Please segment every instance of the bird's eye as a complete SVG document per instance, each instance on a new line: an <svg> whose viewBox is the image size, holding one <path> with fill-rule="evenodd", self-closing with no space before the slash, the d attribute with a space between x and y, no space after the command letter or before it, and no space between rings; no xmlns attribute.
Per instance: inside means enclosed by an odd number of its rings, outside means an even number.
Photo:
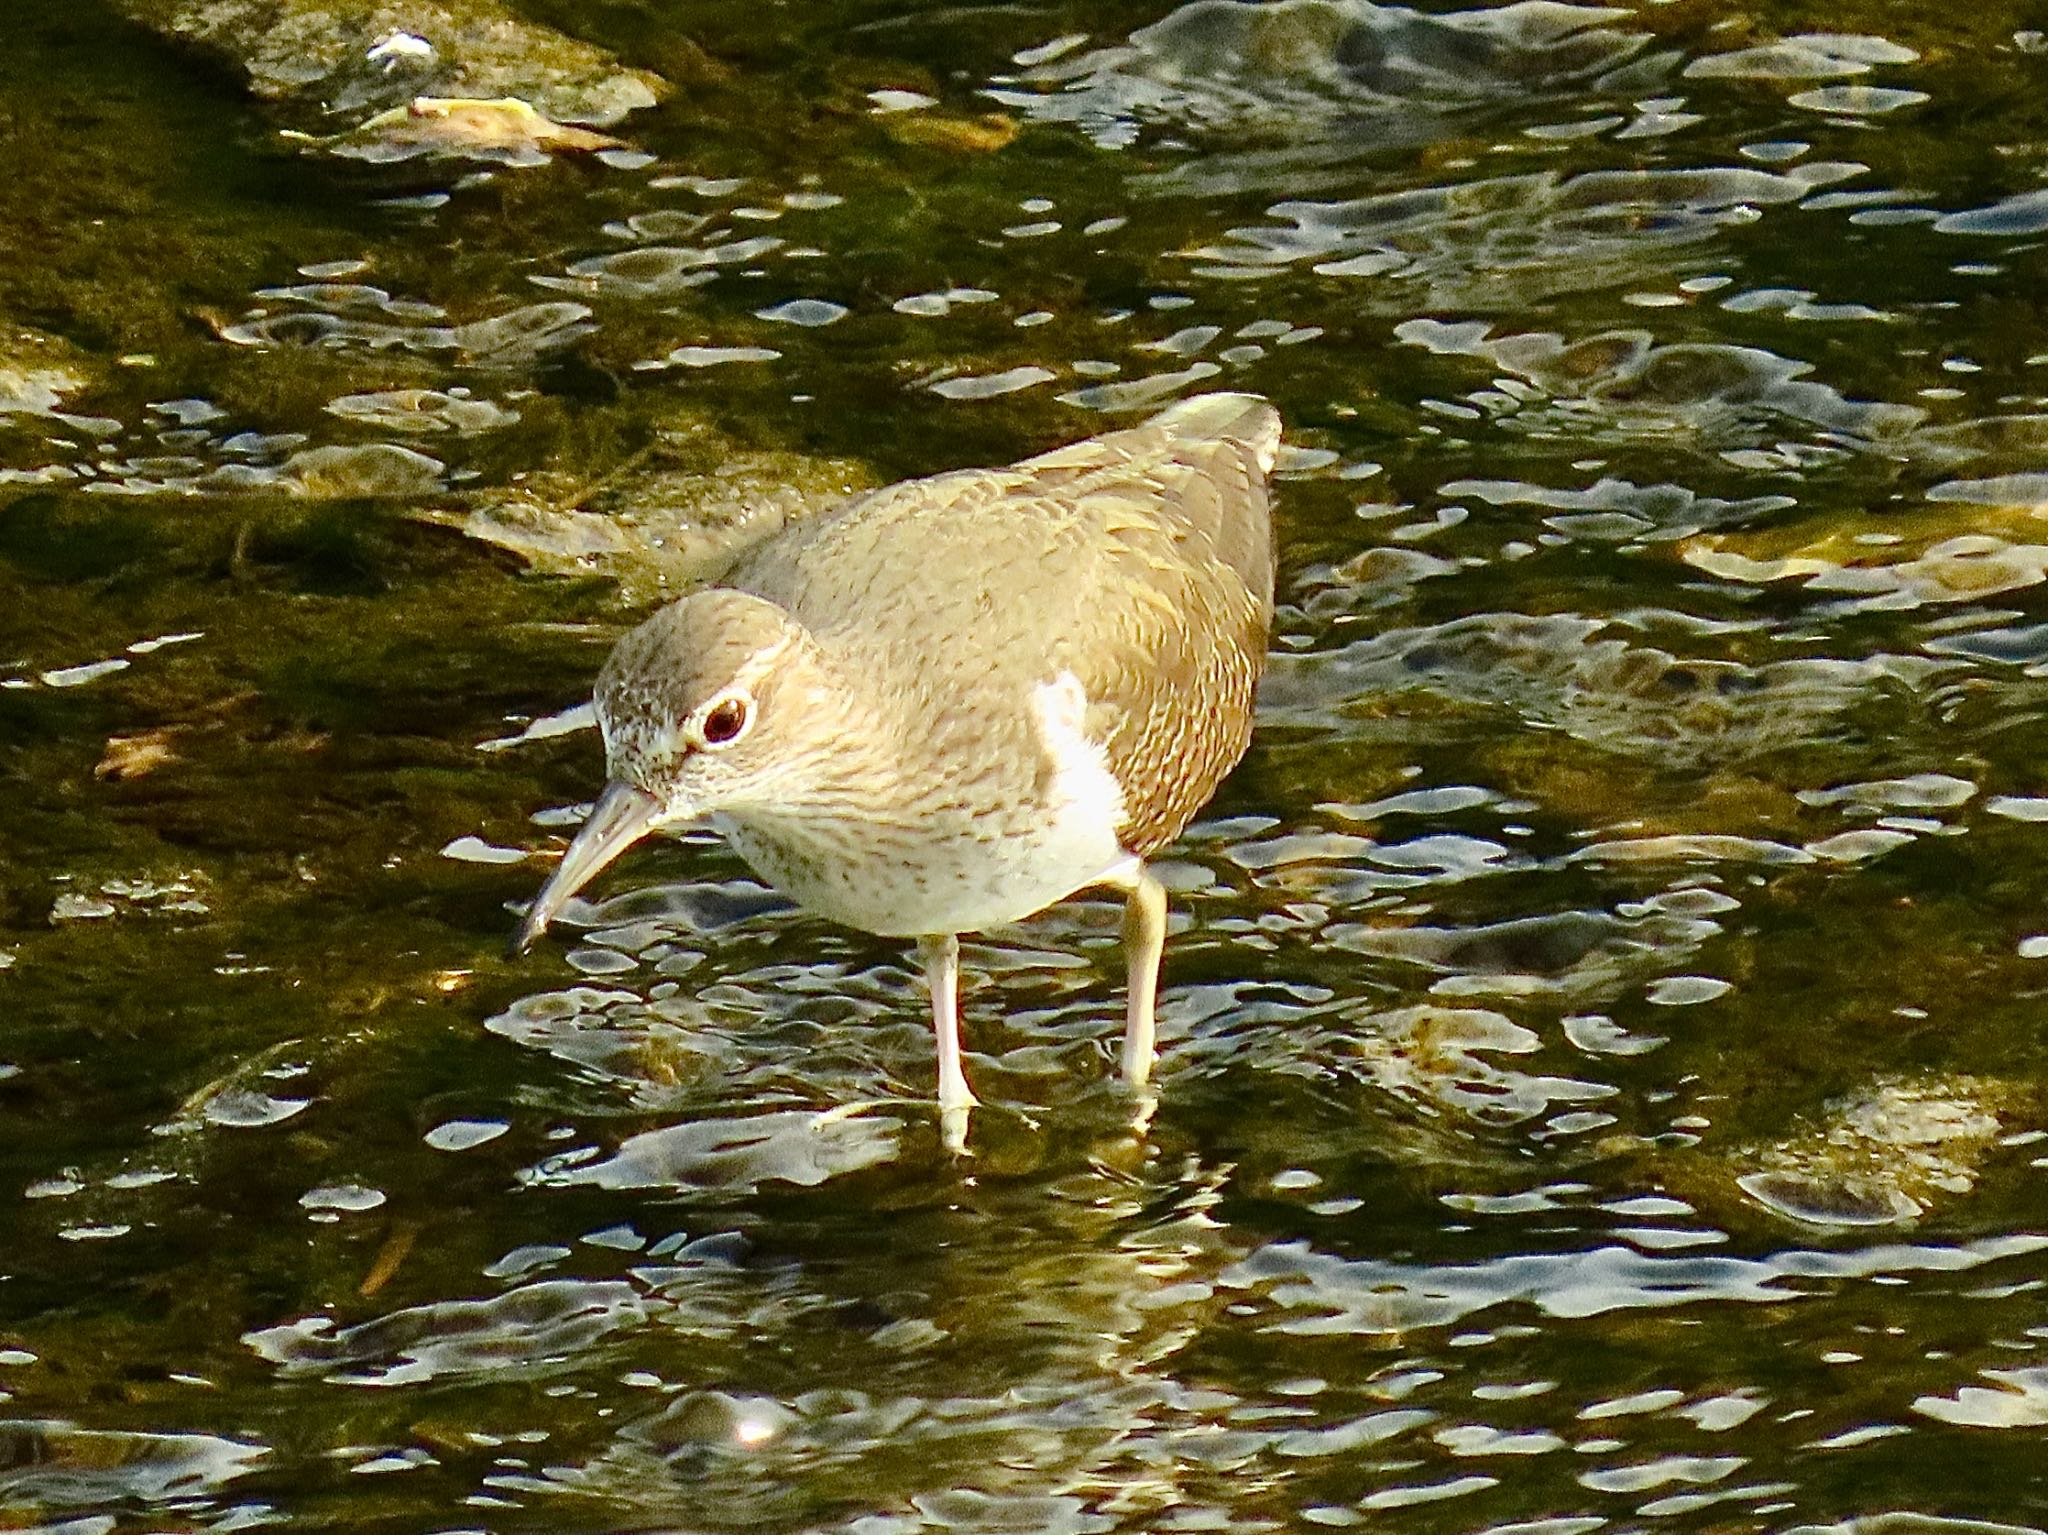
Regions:
<svg viewBox="0 0 2048 1535"><path fill-rule="evenodd" d="M702 736L707 745L716 747L728 744L737 739L746 727L749 717L748 701L740 697L732 696L720 700L705 716L702 726Z"/></svg>

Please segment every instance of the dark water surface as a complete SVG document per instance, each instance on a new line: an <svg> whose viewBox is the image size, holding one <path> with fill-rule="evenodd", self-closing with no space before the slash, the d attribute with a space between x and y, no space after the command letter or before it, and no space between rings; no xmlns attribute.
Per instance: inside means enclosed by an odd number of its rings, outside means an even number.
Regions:
<svg viewBox="0 0 2048 1535"><path fill-rule="evenodd" d="M639 151L517 168L305 154L227 73L84 0L11 0L0 28L0 340L0 483L0 1524L61 1529L1088 1531L1907 1530L2048 1526L2048 786L2048 256L2048 10L2032 4L1377 7L1359 0L937 7L525 0L518 10L674 79L676 95L615 129ZM607 646L659 593L659 575L567 544L669 501L741 519L827 488L1018 456L1215 386L1264 392L1285 411L1281 612L1259 743L1175 857L1159 1114L1137 1135L1112 1071L1122 994L1113 908L1083 901L972 946L966 1015L983 1109L967 1162L939 1150L923 998L901 948L775 910L712 843L641 851L525 961L501 946L601 773L588 731L484 750L582 699ZM536 567L474 537L523 516Z"/></svg>

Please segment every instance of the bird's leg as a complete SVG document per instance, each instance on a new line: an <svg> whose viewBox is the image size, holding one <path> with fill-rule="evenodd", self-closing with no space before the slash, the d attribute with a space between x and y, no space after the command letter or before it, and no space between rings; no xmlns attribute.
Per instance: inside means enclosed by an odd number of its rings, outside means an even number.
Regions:
<svg viewBox="0 0 2048 1535"><path fill-rule="evenodd" d="M1122 1051L1122 1070L1127 1083L1134 1091L1146 1088L1155 1056L1155 1010L1159 971L1166 937L1167 902L1165 889L1135 857L1105 880L1126 893L1122 933L1128 967L1127 1021Z"/></svg>
<svg viewBox="0 0 2048 1535"><path fill-rule="evenodd" d="M968 1083L962 1066L958 1000L959 946L956 934L927 936L918 941L929 989L938 1060L938 1094L942 1131L949 1148L957 1152L964 1148L969 1110L978 1102Z"/></svg>

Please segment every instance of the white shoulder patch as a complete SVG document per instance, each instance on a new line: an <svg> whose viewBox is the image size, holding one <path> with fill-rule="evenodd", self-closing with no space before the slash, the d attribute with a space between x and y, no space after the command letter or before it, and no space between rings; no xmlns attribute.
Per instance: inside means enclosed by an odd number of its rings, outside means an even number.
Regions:
<svg viewBox="0 0 2048 1535"><path fill-rule="evenodd" d="M1064 834L1102 841L1113 848L1125 819L1124 793L1107 765L1105 749L1086 735L1085 724L1089 700L1079 679L1070 671L1063 671L1058 677L1033 689L1032 704L1039 740L1053 769L1054 816Z"/></svg>

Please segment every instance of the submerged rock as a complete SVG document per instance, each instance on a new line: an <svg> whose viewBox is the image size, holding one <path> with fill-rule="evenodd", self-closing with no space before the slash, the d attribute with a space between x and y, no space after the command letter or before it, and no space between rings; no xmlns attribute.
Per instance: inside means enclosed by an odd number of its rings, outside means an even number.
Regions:
<svg viewBox="0 0 2048 1535"><path fill-rule="evenodd" d="M2002 492L2030 490L2014 475L1974 483L1991 488L1987 494L1971 494L1972 481L1953 481L1931 488L1928 506L1902 518L1879 522L1861 508L1850 518L1771 529L1701 535L1678 545L1685 564L1722 580L1745 585L1796 583L1806 592L1884 611L1975 601L2040 585L2048 575L2048 480L2031 489L2036 493L2007 499Z"/></svg>
<svg viewBox="0 0 2048 1535"><path fill-rule="evenodd" d="M892 114L884 118L884 131L893 139L907 145L956 154L987 154L1004 148L1014 140L1020 130L1017 120L1003 113L968 114L916 112Z"/></svg>
<svg viewBox="0 0 2048 1535"><path fill-rule="evenodd" d="M1821 739L1840 728L1855 706L1893 686L1918 687L1940 668L1925 657L1878 655L1855 659L1758 654L1758 660L1692 656L1645 643L1624 625L1566 614L1531 615L1483 613L1410 629L1390 629L1331 651L1275 657L1262 695L1274 718L1321 719L1359 699L1384 699L1419 690L1464 706L1508 708L1524 719L1613 753L1703 767L1751 761Z"/></svg>
<svg viewBox="0 0 2048 1535"><path fill-rule="evenodd" d="M315 499L398 498L431 494L441 488L442 461L394 444L374 443L361 445L319 447L295 453L284 464L278 479L293 493Z"/></svg>
<svg viewBox="0 0 2048 1535"><path fill-rule="evenodd" d="M1983 1077L1950 1076L1878 1082L1856 1096L1831 1104L1825 1118L1805 1131L1754 1152L1755 1169L1736 1180L1739 1188L1771 1212L1802 1223L1827 1226L1878 1226L1913 1220L1948 1198L1969 1193L2017 1105L2013 1088Z"/></svg>
<svg viewBox="0 0 2048 1535"><path fill-rule="evenodd" d="M58 410L67 396L83 389L88 381L84 360L70 346L54 337L22 327L0 322L0 418L16 415L49 415Z"/></svg>
<svg viewBox="0 0 2048 1535"><path fill-rule="evenodd" d="M254 94L267 99L318 104L328 114L351 116L403 107L415 97L516 98L555 123L610 125L656 102L668 88L659 75L629 67L600 48L523 20L496 0L172 0L121 0L120 8L135 22L224 58L244 76Z"/></svg>
<svg viewBox="0 0 2048 1535"><path fill-rule="evenodd" d="M797 453L745 450L705 428L675 430L663 436L637 463L594 488L559 474L533 475L509 496L501 494L468 510L425 512L423 518L508 550L542 571L604 574L617 580L627 601L647 600L715 577L747 549L793 522L874 483L865 467L841 460L810 458Z"/></svg>
<svg viewBox="0 0 2048 1535"><path fill-rule="evenodd" d="M1614 1096L1612 1085L1522 1069L1497 1057L1537 1055L1543 1050L1540 1036L1494 1010L1421 1004L1359 1017L1356 1054L1378 1086L1410 1101L1431 1117L1447 1114L1474 1126L1501 1128L1546 1115L1554 1106L1588 1103Z"/></svg>

